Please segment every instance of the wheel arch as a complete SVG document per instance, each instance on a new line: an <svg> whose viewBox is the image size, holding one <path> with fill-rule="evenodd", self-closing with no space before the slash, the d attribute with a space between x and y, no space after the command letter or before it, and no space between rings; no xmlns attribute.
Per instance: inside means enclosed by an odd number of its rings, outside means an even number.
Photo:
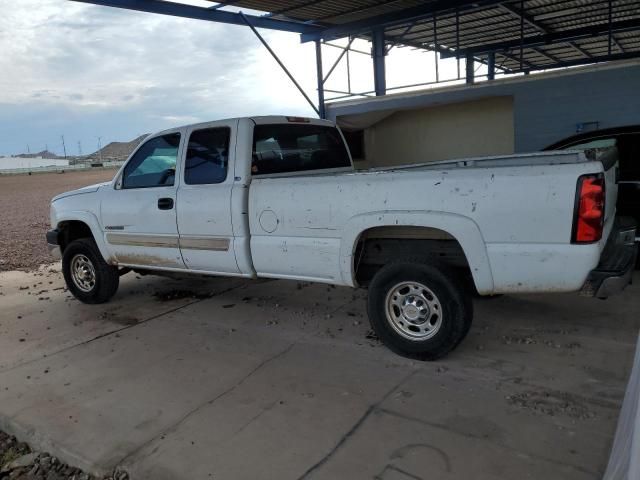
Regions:
<svg viewBox="0 0 640 480"><path fill-rule="evenodd" d="M462 250L467 263L476 288L479 292L484 294L493 292L493 278L484 240L477 224L471 218L445 212L382 211L352 217L344 228L340 250L340 270L343 283L350 286L358 286L356 271L357 260L356 253L360 241L370 232L375 230L386 229L391 233L399 228L424 229L425 238L435 238L439 235L444 239L455 240Z"/></svg>
<svg viewBox="0 0 640 480"><path fill-rule="evenodd" d="M58 239L62 254L69 243L79 238L92 237L96 244L101 254L107 263L113 264L112 258L105 242L103 234L97 219L93 214L86 212L71 212L57 218L57 224L54 226L59 230Z"/></svg>

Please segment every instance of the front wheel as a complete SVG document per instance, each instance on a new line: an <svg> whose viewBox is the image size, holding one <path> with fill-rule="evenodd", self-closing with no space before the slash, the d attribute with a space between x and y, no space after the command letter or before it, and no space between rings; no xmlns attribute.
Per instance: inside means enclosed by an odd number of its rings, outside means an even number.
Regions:
<svg viewBox="0 0 640 480"><path fill-rule="evenodd" d="M119 285L119 275L117 267L109 265L105 262L94 240L89 238L83 238L71 242L64 250L62 261L62 270L68 289L78 300L88 304L97 304L107 302L116 292Z"/></svg>
<svg viewBox="0 0 640 480"><path fill-rule="evenodd" d="M445 267L408 261L393 263L385 266L376 273L369 287L368 298L368 314L373 329L384 344L394 352L407 357L422 360L433 360L443 357L452 350L464 339L470 328L473 315L473 310L470 296L465 291L463 282L450 270Z"/></svg>

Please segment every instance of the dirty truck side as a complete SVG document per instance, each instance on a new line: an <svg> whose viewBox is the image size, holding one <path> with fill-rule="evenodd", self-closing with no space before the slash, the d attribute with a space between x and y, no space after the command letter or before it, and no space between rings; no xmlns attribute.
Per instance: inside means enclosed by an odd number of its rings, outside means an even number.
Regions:
<svg viewBox="0 0 640 480"><path fill-rule="evenodd" d="M552 152L440 162L389 169L355 171L340 130L332 122L295 117L254 117L219 121L170 129L146 138L110 183L91 186L54 197L51 206L51 231L46 235L51 251L61 254L65 279L71 292L84 303L105 303L116 293L120 275L132 270L148 273L186 272L196 274L293 279L368 288L368 313L373 329L388 347L403 355L420 359L436 359L448 353L463 339L472 324L472 294L580 291L603 298L624 288L629 281L635 257L635 224L615 216L616 160L590 161L578 152Z"/></svg>

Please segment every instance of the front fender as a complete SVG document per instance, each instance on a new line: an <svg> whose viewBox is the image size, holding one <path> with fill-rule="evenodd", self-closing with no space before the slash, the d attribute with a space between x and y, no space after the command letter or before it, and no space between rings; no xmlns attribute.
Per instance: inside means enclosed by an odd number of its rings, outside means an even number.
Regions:
<svg viewBox="0 0 640 480"><path fill-rule="evenodd" d="M94 214L86 211L76 211L54 212L52 211L52 228L58 228L61 223L69 221L77 221L85 223L90 228L91 232L101 254L107 263L113 264L114 260L105 241L104 235L97 218Z"/></svg>
<svg viewBox="0 0 640 480"><path fill-rule="evenodd" d="M449 234L458 241L463 250L471 270L476 289L481 293L492 293L494 284L492 273L484 239L477 224L471 218L445 212L431 211L380 211L354 216L347 223L343 231L340 250L340 270L344 285L356 286L353 257L358 240L364 231L374 227L397 226L427 227L441 230Z"/></svg>

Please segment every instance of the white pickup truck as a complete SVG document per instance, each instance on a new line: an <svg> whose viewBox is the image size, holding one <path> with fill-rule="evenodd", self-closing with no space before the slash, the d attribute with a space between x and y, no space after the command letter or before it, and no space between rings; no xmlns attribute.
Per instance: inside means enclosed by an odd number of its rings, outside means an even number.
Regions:
<svg viewBox="0 0 640 480"><path fill-rule="evenodd" d="M292 279L368 288L368 315L376 334L391 350L412 358L435 359L448 353L466 336L472 321L472 296L509 293L578 291L603 298L629 284L635 259L635 226L615 219L617 160L589 161L579 152L551 152L451 161L356 172L341 131L331 122L306 118L273 116L224 120L171 129L147 137L111 181L58 195L51 203L51 229L46 236L51 251L62 256L63 273L70 292L85 303L104 303L116 293L120 275L131 270L148 273L187 272L195 274Z"/></svg>

